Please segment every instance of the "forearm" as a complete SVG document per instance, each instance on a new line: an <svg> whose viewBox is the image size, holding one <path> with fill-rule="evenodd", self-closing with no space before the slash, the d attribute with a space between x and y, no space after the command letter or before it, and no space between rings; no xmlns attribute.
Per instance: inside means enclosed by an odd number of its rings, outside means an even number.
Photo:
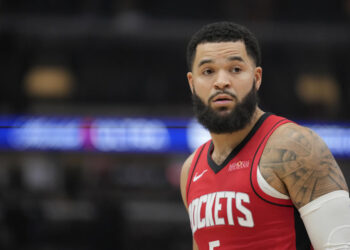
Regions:
<svg viewBox="0 0 350 250"><path fill-rule="evenodd" d="M303 220L313 246L315 250L321 250L325 249L329 250L342 249L350 249L350 203L349 192L342 190L338 190L322 196L316 199L299 209L300 214Z"/></svg>

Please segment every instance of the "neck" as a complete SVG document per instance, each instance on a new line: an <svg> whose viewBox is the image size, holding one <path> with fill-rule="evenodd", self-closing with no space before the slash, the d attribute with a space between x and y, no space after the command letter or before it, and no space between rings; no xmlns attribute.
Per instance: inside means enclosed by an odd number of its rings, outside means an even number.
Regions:
<svg viewBox="0 0 350 250"><path fill-rule="evenodd" d="M241 130L234 132L230 133L220 134L211 133L212 141L214 146L214 150L212 154L212 157L215 162L219 161L219 162L227 157L233 149L239 145L252 129L256 123L263 114L264 113L261 109L257 108L254 113L250 123L247 126Z"/></svg>

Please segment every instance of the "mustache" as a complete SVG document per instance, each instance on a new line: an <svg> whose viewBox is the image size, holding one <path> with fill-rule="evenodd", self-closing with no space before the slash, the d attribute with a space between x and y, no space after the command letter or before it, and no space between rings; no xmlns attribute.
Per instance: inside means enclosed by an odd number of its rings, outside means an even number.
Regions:
<svg viewBox="0 0 350 250"><path fill-rule="evenodd" d="M223 91L218 91L214 93L214 94L209 97L208 102L209 104L217 95L224 94L230 95L234 100L235 98L235 101L238 101L238 99L236 95L226 90L221 90Z"/></svg>

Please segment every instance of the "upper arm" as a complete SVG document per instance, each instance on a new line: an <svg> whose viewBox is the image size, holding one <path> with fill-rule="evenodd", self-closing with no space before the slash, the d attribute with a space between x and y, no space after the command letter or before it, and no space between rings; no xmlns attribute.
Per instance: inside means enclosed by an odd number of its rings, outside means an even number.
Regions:
<svg viewBox="0 0 350 250"><path fill-rule="evenodd" d="M182 168L180 178L180 185L181 193L184 204L187 210L188 204L187 205L186 189L188 176L192 161L195 153L192 153L186 160L183 165Z"/></svg>
<svg viewBox="0 0 350 250"><path fill-rule="evenodd" d="M290 123L282 126L276 130L267 143L262 157L260 163L260 167L262 174L269 183L269 184L283 192L288 194L296 207L299 208L305 205L311 201L323 195L336 190L348 190L347 184L339 167L333 156L324 141L314 132L307 128Z"/></svg>
<svg viewBox="0 0 350 250"><path fill-rule="evenodd" d="M180 184L182 198L186 209L188 209L186 189L187 185L187 181L192 161L194 157L195 153L193 153L188 157L184 163L181 171ZM193 240L193 250L198 250L198 247L194 239Z"/></svg>

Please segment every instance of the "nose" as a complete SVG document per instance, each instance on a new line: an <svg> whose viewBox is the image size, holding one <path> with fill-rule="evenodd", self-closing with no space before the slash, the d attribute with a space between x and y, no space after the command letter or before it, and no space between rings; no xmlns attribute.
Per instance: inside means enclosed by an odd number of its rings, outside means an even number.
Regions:
<svg viewBox="0 0 350 250"><path fill-rule="evenodd" d="M215 81L214 85L215 89L225 89L229 87L230 87L231 83L230 79L227 73L223 71L219 71L215 80Z"/></svg>

